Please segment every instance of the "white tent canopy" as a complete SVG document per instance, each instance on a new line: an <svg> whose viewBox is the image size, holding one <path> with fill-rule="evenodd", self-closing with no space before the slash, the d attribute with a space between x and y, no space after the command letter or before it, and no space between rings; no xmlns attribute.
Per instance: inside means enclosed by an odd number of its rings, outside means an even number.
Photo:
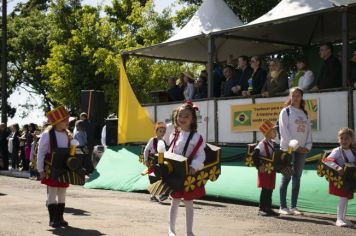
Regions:
<svg viewBox="0 0 356 236"><path fill-rule="evenodd" d="M226 15L230 17L232 22L237 22L237 17L231 17L231 10L227 6L223 0L205 0L189 23L179 32L171 38L160 44L127 52L125 54L150 57L164 59L190 61L193 62L208 62L208 45L209 37L214 37L215 53L215 59L218 61L224 61L230 55L236 56L241 55L262 55L280 51L297 46L305 46L322 42L331 41L341 41L342 12L343 6L348 6L348 12L353 14L348 14L349 32L349 38L353 39L356 38L356 0L283 0L275 7L270 11L257 19L245 25L237 24L232 27L228 24L224 25L220 23L219 19ZM223 22L230 22L225 17Z"/></svg>
<svg viewBox="0 0 356 236"><path fill-rule="evenodd" d="M271 42L294 46L306 46L323 42L339 42L342 38L342 18L343 10L347 5L349 36L350 39L356 39L356 0L282 0L279 4L270 11L257 19L242 27L237 27L219 32L228 37L239 39L251 39L263 42Z"/></svg>
<svg viewBox="0 0 356 236"><path fill-rule="evenodd" d="M234 27L243 25L243 23L226 4L223 0L205 0L187 24L176 34L164 42L170 42L184 39L189 38L196 36L201 36L208 35L211 33Z"/></svg>
<svg viewBox="0 0 356 236"><path fill-rule="evenodd" d="M226 29L242 26L242 22L232 11L223 0L204 0L202 4L188 23L174 36L160 44L123 53L125 56L125 54L162 59L177 60L206 63L208 59L208 43L210 35L220 32ZM219 61L225 61L228 55L241 55L243 54L250 55L251 53L256 55L265 54L267 48L273 48L274 51L279 51L288 48L284 45L272 44L266 43L252 42L244 40L232 40L224 38L216 38L214 43L216 50L216 59Z"/></svg>

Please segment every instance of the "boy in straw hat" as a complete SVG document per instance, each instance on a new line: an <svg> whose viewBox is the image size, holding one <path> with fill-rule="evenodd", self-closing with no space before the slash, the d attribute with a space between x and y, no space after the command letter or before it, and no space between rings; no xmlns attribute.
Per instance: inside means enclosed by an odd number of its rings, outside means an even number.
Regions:
<svg viewBox="0 0 356 236"><path fill-rule="evenodd" d="M65 202L66 188L70 185L67 183L63 183L49 177L49 172L50 166L44 160L51 160L53 151L58 148L70 148L70 139L69 132L67 129L69 121L69 114L63 106L61 106L49 112L48 113L48 122L50 125L42 134L38 144L37 167L41 179L41 183L47 185L47 205L50 219L49 224L51 227L56 228L63 226L68 226L68 222L63 219L63 215L65 206Z"/></svg>
<svg viewBox="0 0 356 236"><path fill-rule="evenodd" d="M258 171L258 184L257 182L258 187L262 188L260 196L260 201L258 215L263 216L275 216L280 215L272 210L272 192L275 187L275 183L276 175L275 171L268 173L265 170L265 168L261 161L260 156L269 157L273 156L274 149L274 145L273 140L276 136L276 132L275 125L270 121L266 119L259 129L265 137L263 140L261 140L255 148L252 155L253 161Z"/></svg>

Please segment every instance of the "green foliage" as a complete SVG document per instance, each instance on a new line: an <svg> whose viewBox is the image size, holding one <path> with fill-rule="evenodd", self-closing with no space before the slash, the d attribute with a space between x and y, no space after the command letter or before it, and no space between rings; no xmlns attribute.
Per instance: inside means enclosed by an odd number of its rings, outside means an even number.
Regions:
<svg viewBox="0 0 356 236"><path fill-rule="evenodd" d="M266 1L256 0L224 0L227 4L233 11L236 15L238 15L243 22L247 23L259 17L264 14L270 10L280 2L282 0L270 0ZM198 6L202 4L202 0L180 0L180 1Z"/></svg>
<svg viewBox="0 0 356 236"><path fill-rule="evenodd" d="M186 3L185 7L172 16L170 8L160 13L154 11L153 0L113 0L111 6L100 7L81 6L81 0L30 0L25 3L19 3L8 19L9 43L9 70L10 78L9 93L13 91L16 86L23 85L29 86L33 92L42 96L47 109L62 103L77 115L80 111L80 90L104 90L107 109L106 114L117 113L118 85L118 66L121 60L120 52L160 43L171 36L174 22L179 28L184 26L194 13L202 0L180 0L181 3ZM128 77L136 95L141 103L152 102L151 91L167 88L167 79L172 76L177 76L180 72L189 70L198 73L202 66L184 63L132 57L127 64ZM264 1L250 0L228 0L227 2L243 21L248 22L270 10L279 0Z"/></svg>

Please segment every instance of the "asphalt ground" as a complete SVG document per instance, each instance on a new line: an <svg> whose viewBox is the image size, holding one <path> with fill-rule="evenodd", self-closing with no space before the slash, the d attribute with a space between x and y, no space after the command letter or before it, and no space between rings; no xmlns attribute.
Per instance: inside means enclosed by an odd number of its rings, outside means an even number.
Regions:
<svg viewBox="0 0 356 236"><path fill-rule="evenodd" d="M46 197L46 187L38 182L24 178L18 178L0 175L0 235L12 236L19 235L36 235L93 236L104 235L127 236L136 235L153 236L167 235L169 206L171 201L167 200L161 204L149 201L149 193L130 193L107 190L87 189L80 186L70 186L67 191L66 208L64 218L68 221L70 226L66 228L53 229L48 226L48 213L45 205ZM356 235L356 228L341 228L335 226L335 215L306 213L302 216L261 217L257 215L258 206L237 202L226 202L207 200L196 200L194 204L194 231L197 236L269 235ZM181 202L177 222L177 235L185 235L185 206ZM356 217L347 217L355 223Z"/></svg>

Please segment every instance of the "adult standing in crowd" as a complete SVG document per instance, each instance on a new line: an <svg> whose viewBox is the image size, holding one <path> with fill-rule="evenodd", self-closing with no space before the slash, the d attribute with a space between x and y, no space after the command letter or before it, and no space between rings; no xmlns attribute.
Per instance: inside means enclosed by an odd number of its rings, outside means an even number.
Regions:
<svg viewBox="0 0 356 236"><path fill-rule="evenodd" d="M292 214L297 215L301 214L297 207L297 203L300 186L300 180L304 166L306 154L312 149L312 136L311 125L304 107L305 103L303 99L303 91L297 87L291 89L288 99L286 103L286 107L281 110L279 117L279 128L281 137L280 142L280 148L285 151L288 151L289 142L294 139L298 141L299 146L296 151L292 153L293 159L293 173L292 177L283 174L280 189L280 208L279 213L286 215ZM292 178L292 186L291 207L290 210L287 206L286 198L288 185Z"/></svg>
<svg viewBox="0 0 356 236"><path fill-rule="evenodd" d="M215 63L213 65L213 96L216 97L220 97L221 95L222 84L224 77L223 72L219 64Z"/></svg>
<svg viewBox="0 0 356 236"><path fill-rule="evenodd" d="M29 170L29 166L30 158L32 143L34 139L34 133L37 127L36 126L34 123L30 123L28 126L28 131L25 135L25 159L23 165L23 169L25 170Z"/></svg>
<svg viewBox="0 0 356 236"><path fill-rule="evenodd" d="M0 125L0 157L2 160L2 165L3 163L2 169L7 170L8 170L9 160L8 146L8 142L7 137L9 136L9 132L6 126L6 124L2 123Z"/></svg>
<svg viewBox="0 0 356 236"><path fill-rule="evenodd" d="M194 77L192 73L190 72L184 72L184 90L183 95L184 93L184 98L187 102L187 100L192 100L194 95Z"/></svg>
<svg viewBox="0 0 356 236"><path fill-rule="evenodd" d="M183 94L181 89L176 83L176 78L174 77L170 77L168 80L168 88L167 92L169 101L180 101L184 99Z"/></svg>
<svg viewBox="0 0 356 236"><path fill-rule="evenodd" d="M354 50L350 61L350 66L349 70L350 74L349 79L349 83L351 87L356 88L356 50Z"/></svg>
<svg viewBox="0 0 356 236"><path fill-rule="evenodd" d="M324 89L337 88L342 87L342 80L341 73L342 75L341 68L341 64L339 60L333 55L333 45L330 43L326 43L321 45L319 50L320 58L324 61L321 68L317 81L316 86L317 89Z"/></svg>
<svg viewBox="0 0 356 236"><path fill-rule="evenodd" d="M243 91L242 90L242 95L245 96L260 94L263 87L266 81L267 76L267 72L263 69L261 67L261 61L260 57L256 56L252 56L250 62L251 62L251 66L253 70L252 76L248 79L248 84L249 86L247 90Z"/></svg>
<svg viewBox="0 0 356 236"><path fill-rule="evenodd" d="M304 92L308 91L313 86L314 82L314 75L312 71L308 68L308 64L305 58L304 57L300 57L296 59L296 63L297 71L293 80L293 86L290 87L297 87L301 88Z"/></svg>
<svg viewBox="0 0 356 236"><path fill-rule="evenodd" d="M194 87L195 85L194 99L200 99L207 98L207 72L206 70L202 70L199 76L195 81Z"/></svg>
<svg viewBox="0 0 356 236"><path fill-rule="evenodd" d="M224 68L223 72L226 80L225 81L222 94L222 97L225 97L234 96L233 87L235 87L237 84L237 79L234 75L234 68L230 65L226 65Z"/></svg>
<svg viewBox="0 0 356 236"><path fill-rule="evenodd" d="M8 144L8 149L11 155L11 161L12 169L19 169L19 160L20 142L20 136L19 125L16 123L11 126L11 133Z"/></svg>
<svg viewBox="0 0 356 236"><path fill-rule="evenodd" d="M275 95L277 93L285 92L288 88L288 77L287 73L283 70L280 60L276 59L274 59L269 62L269 70L270 70L265 83L262 89L262 96L266 97Z"/></svg>
<svg viewBox="0 0 356 236"><path fill-rule="evenodd" d="M240 96L242 95L242 91L246 91L248 88L249 87L248 80L251 78L253 71L248 62L248 57L246 56L240 56L238 59L238 65L239 69L237 75L237 85L232 88L234 95Z"/></svg>

